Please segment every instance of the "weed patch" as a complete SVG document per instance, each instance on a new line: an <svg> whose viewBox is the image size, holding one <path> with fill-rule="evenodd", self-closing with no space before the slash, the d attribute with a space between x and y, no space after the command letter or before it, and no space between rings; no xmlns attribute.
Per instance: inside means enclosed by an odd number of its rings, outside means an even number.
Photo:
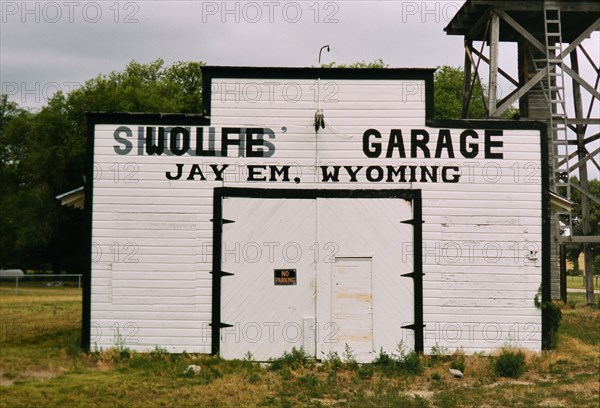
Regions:
<svg viewBox="0 0 600 408"><path fill-rule="evenodd" d="M463 351L461 350L457 350L451 357L450 369L455 369L460 371L465 374L465 355Z"/></svg>
<svg viewBox="0 0 600 408"><path fill-rule="evenodd" d="M526 371L525 354L521 350L508 348L503 348L495 360L495 370L498 375L502 377L518 378L523 373Z"/></svg>
<svg viewBox="0 0 600 408"><path fill-rule="evenodd" d="M271 364L271 369L276 370L281 370L282 368L297 369L301 367L310 367L314 365L314 360L305 352L303 348L296 349L294 346L289 353L285 351L281 358L273 359L268 360Z"/></svg>
<svg viewBox="0 0 600 408"><path fill-rule="evenodd" d="M483 354L466 355L460 350L449 356L447 349L437 346L431 349L432 356L420 356L402 345L393 353L380 352L371 364L357 364L355 352L348 346L341 354L330 353L320 365L302 349L294 349L271 361L270 369L262 368L250 354L242 360L227 361L213 356L194 354L171 354L159 346L145 353L137 352L117 343L115 348L87 353L79 351L81 308L79 294L64 287L60 294L46 295L46 288L28 289L18 296L0 293L0 371L1 406L48 406L141 407L182 405L220 407L409 407L433 408L443 407L566 406L598 408L598 362L600 358L600 310L585 305L585 294L568 294L573 308L563 307L563 318L558 333L557 349L540 353L522 352L508 348L493 355ZM465 377L458 381L449 378L448 367L464 371ZM190 364L200 368L185 373Z"/></svg>

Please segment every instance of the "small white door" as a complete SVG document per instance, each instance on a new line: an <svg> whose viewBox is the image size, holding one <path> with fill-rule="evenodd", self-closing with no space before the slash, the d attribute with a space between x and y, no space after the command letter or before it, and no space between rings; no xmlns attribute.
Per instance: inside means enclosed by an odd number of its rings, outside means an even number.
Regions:
<svg viewBox="0 0 600 408"><path fill-rule="evenodd" d="M369 359L369 355L374 351L373 336L373 304L372 281L372 257L336 257L333 267L333 288L332 305L333 320L336 325L336 342L332 350L342 357L347 344L359 361Z"/></svg>

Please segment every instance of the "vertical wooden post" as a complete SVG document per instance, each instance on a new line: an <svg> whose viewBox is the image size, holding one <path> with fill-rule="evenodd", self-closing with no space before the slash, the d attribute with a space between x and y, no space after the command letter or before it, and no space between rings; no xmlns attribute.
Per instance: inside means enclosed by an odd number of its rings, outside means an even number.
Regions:
<svg viewBox="0 0 600 408"><path fill-rule="evenodd" d="M465 49L464 70L463 98L462 103L462 111L461 118L465 119L468 118L468 113L472 92L471 88L472 84L472 67L471 60L468 53L469 53L470 47L472 47L472 41L465 39L464 45Z"/></svg>
<svg viewBox="0 0 600 408"><path fill-rule="evenodd" d="M588 304L595 304L595 298L593 288L593 281L592 258L591 245L587 243L583 245L584 261L584 266L586 277L586 299ZM589 198L585 194L580 194L581 200L582 234L585 236L591 235L591 228L590 217L591 207ZM577 119L583 119L583 112L580 85L578 81L574 78L572 80L575 114ZM585 129L583 125L577 123L576 127L577 131L577 142L578 160L582 160L586 157L585 140ZM587 168L587 164L579 165L579 179L580 185L585 191L589 191L589 186ZM579 74L577 48L570 53L571 68L575 72Z"/></svg>
<svg viewBox="0 0 600 408"><path fill-rule="evenodd" d="M559 262L560 266L560 298L566 305L567 301L567 287L566 264L566 248L565 244L560 244L559 248L560 248Z"/></svg>
<svg viewBox="0 0 600 408"><path fill-rule="evenodd" d="M500 18L493 10L490 15L491 19L490 30L490 48L489 81L488 116L493 117L496 110L497 96L498 63L499 47L499 38Z"/></svg>

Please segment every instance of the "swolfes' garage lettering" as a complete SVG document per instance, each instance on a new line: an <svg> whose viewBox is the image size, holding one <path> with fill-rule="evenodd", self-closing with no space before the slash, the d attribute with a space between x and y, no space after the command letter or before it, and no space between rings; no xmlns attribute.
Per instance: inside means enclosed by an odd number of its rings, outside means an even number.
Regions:
<svg viewBox="0 0 600 408"><path fill-rule="evenodd" d="M112 147L117 155L126 155L130 154L145 155L224 157L266 158L274 156L276 149L274 142L276 134L271 128L211 127L174 127L138 126L136 139L132 129L126 126L119 126L112 134L116 144ZM450 129L438 129L437 136L424 129L412 129L403 131L399 129L391 129L386 141L379 130L371 128L364 132L362 138L362 152L368 158L447 158L451 159L461 157L467 159L481 158L490 159L503 159L503 130L485 130L482 136L473 129L467 129L453 135Z"/></svg>

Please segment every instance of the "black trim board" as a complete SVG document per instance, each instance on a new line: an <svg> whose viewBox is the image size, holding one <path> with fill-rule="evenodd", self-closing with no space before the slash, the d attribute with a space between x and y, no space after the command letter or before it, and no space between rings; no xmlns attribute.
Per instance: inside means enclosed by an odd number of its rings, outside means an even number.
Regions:
<svg viewBox="0 0 600 408"><path fill-rule="evenodd" d="M413 259L414 274L412 278L414 283L414 325L410 325L415 334L415 351L422 354L424 350L423 315L423 271L422 248L422 211L421 190L391 189L387 190L311 189L276 189L220 187L214 189L213 202L213 246L212 269L212 294L211 351L213 355L220 353L220 329L224 323L221 317L221 279L223 275L221 268L222 260L222 202L224 197L241 197L271 199L305 199L328 198L394 198L412 201L414 222L413 229L414 261Z"/></svg>
<svg viewBox="0 0 600 408"><path fill-rule="evenodd" d="M542 195L541 199L542 203L542 210L541 214L542 220L542 280L541 284L542 292L542 302L551 302L551 260L550 256L551 248L551 215L550 192L550 163L548 147L548 128L545 122L540 130L541 138L541 161L542 183ZM550 309L546 308L542 308L542 350L548 350L551 348L550 315Z"/></svg>
<svg viewBox="0 0 600 408"><path fill-rule="evenodd" d="M93 244L92 240L93 198L94 162L94 139L96 122L89 116L87 116L87 144L84 194L85 230L87 245L88 250L85 255L85 265L82 278L82 319L81 346L83 350L90 351L91 331L91 277L93 257L92 258Z"/></svg>
<svg viewBox="0 0 600 408"><path fill-rule="evenodd" d="M91 112L86 114L87 120L89 125L106 124L116 124L123 125L127 124L144 125L158 125L162 126L177 125L200 126L205 125L209 125L209 120L202 115L198 114L174 113L128 113L124 112L114 113Z"/></svg>
<svg viewBox="0 0 600 408"><path fill-rule="evenodd" d="M523 120L489 119L429 119L425 122L427 127L438 128L478 129L520 130L540 130L543 137L547 131L547 123L540 121Z"/></svg>

